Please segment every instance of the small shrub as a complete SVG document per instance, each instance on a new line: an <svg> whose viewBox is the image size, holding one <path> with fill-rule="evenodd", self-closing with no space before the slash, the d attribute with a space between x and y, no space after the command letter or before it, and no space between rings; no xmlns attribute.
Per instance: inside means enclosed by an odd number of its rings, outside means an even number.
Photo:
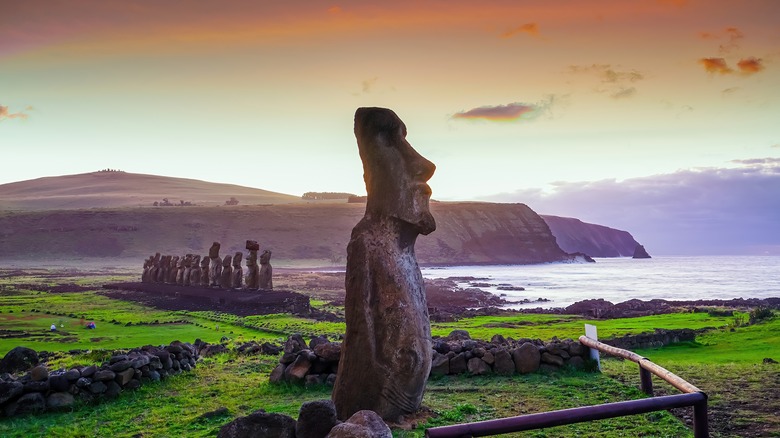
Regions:
<svg viewBox="0 0 780 438"><path fill-rule="evenodd" d="M772 309L766 306L759 306L752 310L751 309L749 320L750 324L752 324L773 318L774 316Z"/></svg>

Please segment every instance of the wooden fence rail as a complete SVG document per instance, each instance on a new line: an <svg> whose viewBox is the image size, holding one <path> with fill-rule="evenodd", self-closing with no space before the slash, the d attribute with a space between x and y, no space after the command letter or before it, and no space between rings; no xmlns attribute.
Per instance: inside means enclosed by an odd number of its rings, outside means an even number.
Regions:
<svg viewBox="0 0 780 438"><path fill-rule="evenodd" d="M638 414L681 407L693 406L694 432L695 438L709 438L707 415L707 394L678 376L645 358L630 351L610 346L582 335L578 341L592 349L638 363L640 370L641 388L650 398L597 405L477 422L437 427L426 430L426 437L437 438L467 438L523 431ZM653 397L652 374L669 383L684 394Z"/></svg>

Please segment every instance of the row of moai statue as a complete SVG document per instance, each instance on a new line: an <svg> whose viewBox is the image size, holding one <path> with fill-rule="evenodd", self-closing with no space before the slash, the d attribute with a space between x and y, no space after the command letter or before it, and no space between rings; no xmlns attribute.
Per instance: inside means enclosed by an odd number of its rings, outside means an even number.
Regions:
<svg viewBox="0 0 780 438"><path fill-rule="evenodd" d="M176 256L156 254L144 260L144 267L142 277L142 283L164 283L191 286L212 287L226 289L256 289L269 290L273 289L272 274L272 266L270 265L271 251L265 249L258 259L259 244L255 241L247 240L246 247L248 254L246 259L247 273L245 279L241 262L244 254L240 251L232 255L227 255L221 258L219 254L220 242L214 242L209 250L209 254L202 257L198 255L188 254L180 257Z"/></svg>

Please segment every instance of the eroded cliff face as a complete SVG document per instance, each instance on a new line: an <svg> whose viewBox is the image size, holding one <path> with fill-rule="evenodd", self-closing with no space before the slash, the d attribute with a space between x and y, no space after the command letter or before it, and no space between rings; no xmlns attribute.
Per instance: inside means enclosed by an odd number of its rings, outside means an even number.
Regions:
<svg viewBox="0 0 780 438"><path fill-rule="evenodd" d="M535 212L524 204L505 204L466 202L456 203L434 203L431 207L437 222L437 231L428 236L420 237L416 246L419 262L427 264L521 264L540 263L565 260L569 259L568 255L557 245L554 237L545 221Z"/></svg>
<svg viewBox="0 0 780 438"><path fill-rule="evenodd" d="M221 255L243 251L246 239L259 241L261 249L271 249L280 268L291 261L304 260L307 266L343 266L351 230L364 214L365 204L314 204L305 204L168 208L146 208L63 210L40 212L0 212L0 259L24 259L43 260L76 257L97 257L109 259L137 259L139 267L144 258L155 253L182 255L188 253L207 254L212 241L221 241ZM525 204L459 203L434 202L430 204L437 223L437 230L428 236L420 236L415 248L420 264L522 264L568 260L566 253L559 248L546 222Z"/></svg>
<svg viewBox="0 0 780 438"><path fill-rule="evenodd" d="M592 224L583 222L579 219L546 215L541 215L556 238L558 245L565 251L570 253L581 252L593 257L631 257L639 244L629 232L615 229L600 225Z"/></svg>

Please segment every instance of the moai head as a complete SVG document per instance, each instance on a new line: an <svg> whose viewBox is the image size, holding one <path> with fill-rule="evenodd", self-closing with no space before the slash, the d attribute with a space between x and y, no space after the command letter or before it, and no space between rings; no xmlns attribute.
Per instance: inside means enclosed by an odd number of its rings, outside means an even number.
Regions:
<svg viewBox="0 0 780 438"><path fill-rule="evenodd" d="M204 255L200 263L202 269L203 268L208 268L210 263L210 258L207 256L209 255Z"/></svg>
<svg viewBox="0 0 780 438"><path fill-rule="evenodd" d="M247 240L246 243L246 249L252 251L258 251L259 249L259 245L257 241L249 240Z"/></svg>
<svg viewBox="0 0 780 438"><path fill-rule="evenodd" d="M435 221L429 209L431 190L426 182L431 178L436 166L414 150L406 139L407 131L405 125L393 111L385 108L360 108L356 111L354 129L363 166L367 195L366 215L379 218L384 217L393 217L411 225L421 234L427 235L435 230Z"/></svg>
<svg viewBox="0 0 780 438"><path fill-rule="evenodd" d="M192 265L193 255L191 254L186 254L184 260L184 267L191 267Z"/></svg>
<svg viewBox="0 0 780 438"><path fill-rule="evenodd" d="M154 263L157 265L159 265L161 259L161 255L159 252L154 255Z"/></svg>
<svg viewBox="0 0 780 438"><path fill-rule="evenodd" d="M271 257L272 252L269 250L264 250L260 257L260 264L263 265L269 264Z"/></svg>
<svg viewBox="0 0 780 438"><path fill-rule="evenodd" d="M185 266L185 264L186 256L181 256L179 259L178 263L178 267L180 268L184 268Z"/></svg>
<svg viewBox="0 0 780 438"><path fill-rule="evenodd" d="M170 262L170 266L171 268L175 268L179 266L179 256L171 256Z"/></svg>
<svg viewBox="0 0 780 438"><path fill-rule="evenodd" d="M237 251L233 257L232 264L235 268L240 268L243 254L239 251L238 253Z"/></svg>
<svg viewBox="0 0 780 438"><path fill-rule="evenodd" d="M209 257L212 258L219 258L220 243L218 242L213 242L213 243L209 250Z"/></svg>
<svg viewBox="0 0 780 438"><path fill-rule="evenodd" d="M199 267L200 263L200 258L202 258L198 255L193 255L192 258L191 266L194 267Z"/></svg>
<svg viewBox="0 0 780 438"><path fill-rule="evenodd" d="M232 256L230 255L226 255L222 261L222 266L225 267L230 267L232 262Z"/></svg>

